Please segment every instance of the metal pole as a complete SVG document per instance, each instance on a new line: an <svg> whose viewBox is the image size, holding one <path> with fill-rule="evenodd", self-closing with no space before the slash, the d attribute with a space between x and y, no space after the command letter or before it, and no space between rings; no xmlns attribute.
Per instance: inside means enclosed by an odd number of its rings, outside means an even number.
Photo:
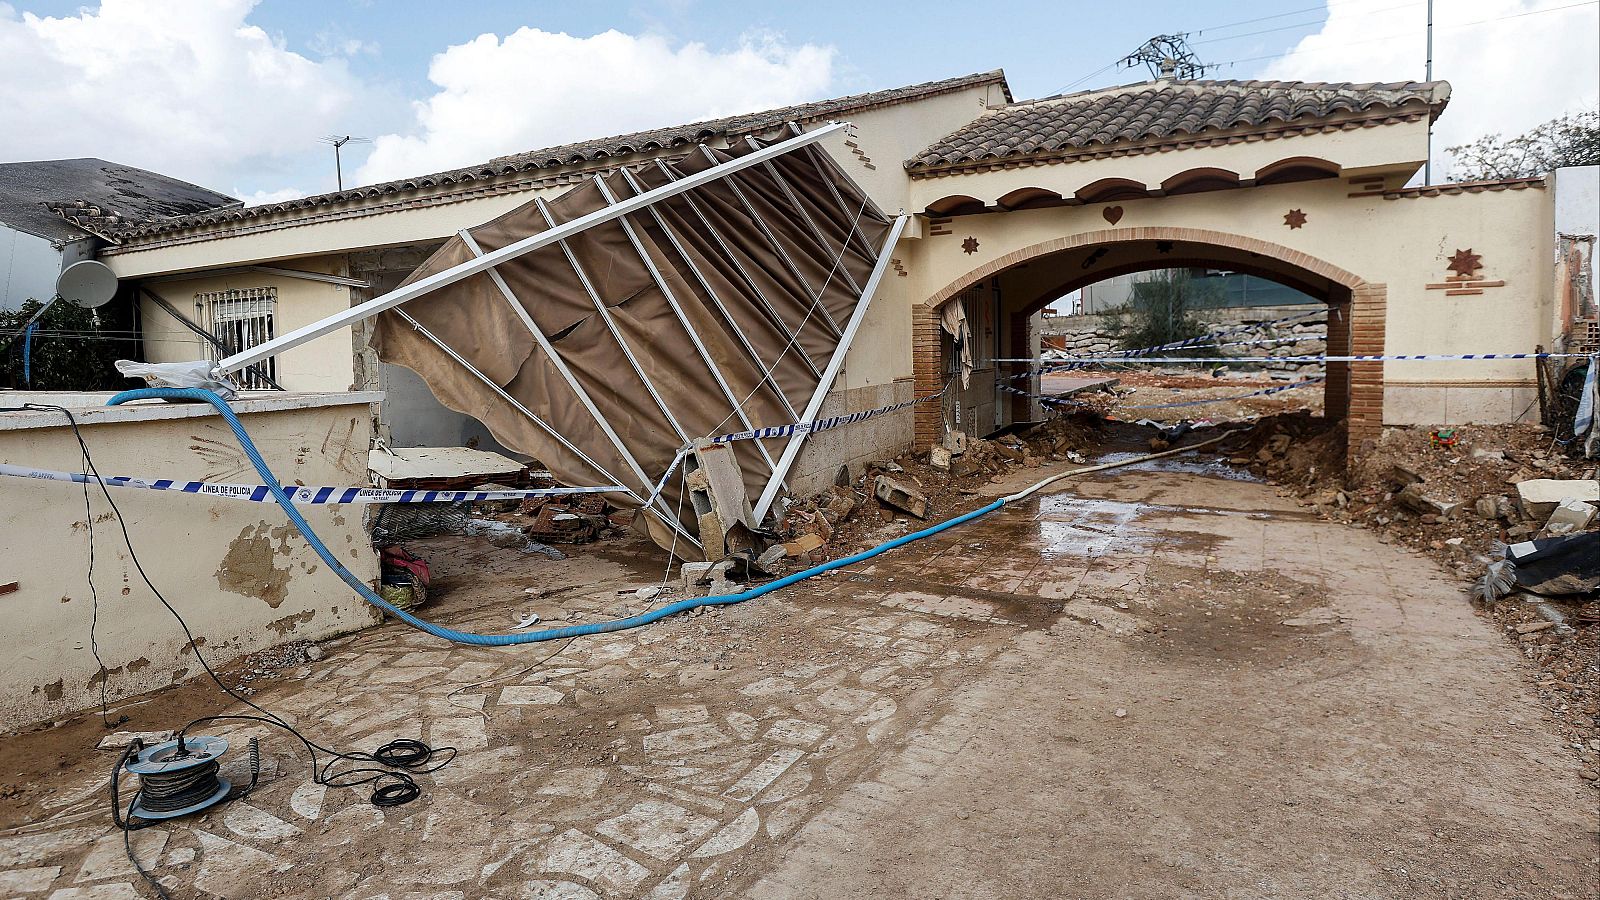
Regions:
<svg viewBox="0 0 1600 900"><path fill-rule="evenodd" d="M844 361L854 337L863 321L898 241L910 219L909 215L901 214L896 219L886 239L876 264L841 336L837 348L830 357L818 385L803 414L802 422L814 421ZM806 432L796 432L790 439L769 482L754 508L755 522L762 522L781 488L787 473L796 458L806 436Z"/></svg>
<svg viewBox="0 0 1600 900"><path fill-rule="evenodd" d="M684 312L667 282L651 258L626 216L619 221L630 243L687 334L700 357L729 403L732 410L746 430L754 429L740 401L731 388ZM608 204L614 204L618 201L601 176L595 175L592 180ZM763 442L758 439L755 444L758 451L767 464L770 471L775 465Z"/></svg>
<svg viewBox="0 0 1600 900"><path fill-rule="evenodd" d="M706 277L695 264L682 243L656 207L652 206L649 211L657 226L666 236L688 269L694 276L727 323L729 331L735 336L791 418L798 414L754 348L744 330L734 319ZM633 174L623 167L620 171L636 194L644 192L644 188Z"/></svg>
<svg viewBox="0 0 1600 900"><path fill-rule="evenodd" d="M1433 78L1433 0L1427 0L1426 9L1426 48L1425 81L1431 82ZM1431 114L1427 132L1427 156L1425 161L1424 178L1424 185L1431 184L1431 168L1433 124Z"/></svg>
<svg viewBox="0 0 1600 900"><path fill-rule="evenodd" d="M814 376L820 377L821 371L799 342L797 333L793 332L760 289L740 259L729 246L691 194L685 194L684 201L696 215L707 232L716 242L727 258L731 260L753 295L759 302L774 326L786 339L786 346L791 346L797 351L798 356ZM657 165L668 178L675 180L679 177L662 160L657 160Z"/></svg>
<svg viewBox="0 0 1600 900"><path fill-rule="evenodd" d="M640 210L662 200L694 189L771 158L815 142L843 128L843 123L834 123L683 178L612 206L606 207L556 227L513 243L328 317L221 361L216 369L220 374L234 371L407 302L432 291L480 273L510 260L552 244L592 227Z"/></svg>
<svg viewBox="0 0 1600 900"><path fill-rule="evenodd" d="M686 445L690 443L691 439L645 372L632 348L625 339L606 305L568 244L562 241L558 243L575 274L594 305L597 312L638 378L681 441ZM535 198L535 203L545 221L554 229L556 222L543 198Z"/></svg>
<svg viewBox="0 0 1600 900"><path fill-rule="evenodd" d="M652 490L653 484L636 459L599 410L590 396L570 370L549 340L515 296L496 269L490 269L487 273L504 298L521 320L543 352L577 396L578 400L600 428L647 492ZM483 252L469 231L463 230L457 233L467 248L476 255L482 256ZM662 499L662 508L667 523L681 534L687 534ZM413 321L410 316L406 315L407 321Z"/></svg>
<svg viewBox="0 0 1600 900"><path fill-rule="evenodd" d="M813 299L815 309L834 336L842 336L842 331L822 302L821 287L814 289L808 282L792 258L743 191L736 179L730 178L728 184L732 192L788 270ZM707 147L701 144L700 149L708 161L716 166L716 158Z"/></svg>

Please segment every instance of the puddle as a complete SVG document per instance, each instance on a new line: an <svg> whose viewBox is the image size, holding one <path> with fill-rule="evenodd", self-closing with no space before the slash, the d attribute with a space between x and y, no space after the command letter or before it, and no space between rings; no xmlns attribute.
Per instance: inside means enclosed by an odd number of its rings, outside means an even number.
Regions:
<svg viewBox="0 0 1600 900"><path fill-rule="evenodd" d="M1114 550L1120 553L1148 550L1155 542L1154 534L1147 530L1133 524L1144 513L1162 508L1146 504L1054 494L1038 498L1035 520L1041 556L1099 557Z"/></svg>
<svg viewBox="0 0 1600 900"><path fill-rule="evenodd" d="M1177 456L1154 460L1127 466L1125 470L1189 474L1240 482L1263 483L1262 479L1248 471L1230 465L1221 458L1201 459L1197 450ZM1132 451L1108 453L1094 459L1093 464L1115 463L1137 458L1147 454Z"/></svg>

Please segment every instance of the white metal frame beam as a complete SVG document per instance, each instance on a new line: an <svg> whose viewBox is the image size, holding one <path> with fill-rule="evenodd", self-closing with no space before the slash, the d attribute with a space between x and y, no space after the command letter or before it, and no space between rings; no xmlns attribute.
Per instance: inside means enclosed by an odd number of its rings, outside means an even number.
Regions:
<svg viewBox="0 0 1600 900"><path fill-rule="evenodd" d="M813 311L820 313L822 320L835 337L842 336L843 332L821 300L827 283L813 288L791 256L745 193L736 178L731 177L726 181L732 192L794 278L806 291L813 301ZM708 148L701 144L700 149L708 161L715 165L717 160Z"/></svg>
<svg viewBox="0 0 1600 900"><path fill-rule="evenodd" d="M657 226L663 233L727 323L729 330L737 339L777 398L791 417L799 415L777 383L770 370L762 361L744 331L736 322L707 278L696 265L678 236L672 229L656 207L651 207L649 212ZM635 176L625 168L620 170L631 188L636 194L643 193L644 189Z"/></svg>
<svg viewBox="0 0 1600 900"><path fill-rule="evenodd" d="M632 246L694 346L703 364L714 378L733 412L747 431L754 428L743 408L743 402L737 397L680 305L674 293L652 258L627 217L618 220ZM619 201L601 176L595 175L592 180L607 203L614 205ZM768 452L763 441L757 440L754 444L770 470L775 468L775 462Z"/></svg>
<svg viewBox="0 0 1600 900"><path fill-rule="evenodd" d="M878 258L834 352L830 357L818 385L803 414L801 421L808 423L816 419L868 310L910 216L902 213L895 220L880 252ZM753 510L756 523L763 522L809 432L797 431L790 438L768 483Z"/></svg>
<svg viewBox="0 0 1600 900"><path fill-rule="evenodd" d="M832 123L763 149L728 161L605 208L593 212L427 277L224 359L215 367L218 373L233 372L324 335L405 303L432 291L480 273L505 262L577 234L589 228L644 209L655 203L721 179L741 170L820 140L844 127L843 123Z"/></svg>
<svg viewBox="0 0 1600 900"><path fill-rule="evenodd" d="M820 377L821 371L798 340L798 335L791 330L756 283L738 256L730 247L691 193L684 196L685 203L696 215L702 225L724 253L732 262L754 297L758 300L776 330L786 337L786 345L796 350L800 359L814 376ZM670 180L680 177L658 159L656 164Z"/></svg>
<svg viewBox="0 0 1600 900"><path fill-rule="evenodd" d="M600 411L549 340L519 301L496 269L488 269L487 273L508 304L527 328L543 352L576 395L580 403L590 415L648 493L652 491L653 486L649 477ZM687 533L666 504L658 499L661 505L659 511L672 528L687 537ZM476 255L482 256L483 252L468 230L457 232L467 248ZM503 397L510 395L496 388ZM572 448L563 437L562 444ZM413 319L402 312L408 322ZM463 360L457 360L472 368Z"/></svg>
<svg viewBox="0 0 1600 900"><path fill-rule="evenodd" d="M644 370L633 349L612 317L605 303L567 242L563 240L558 243L570 266L595 307L596 311L644 387L653 399L656 405L684 445L688 444L691 438L674 414ZM557 225L547 203L541 198L535 198L534 202L541 215L552 228Z"/></svg>

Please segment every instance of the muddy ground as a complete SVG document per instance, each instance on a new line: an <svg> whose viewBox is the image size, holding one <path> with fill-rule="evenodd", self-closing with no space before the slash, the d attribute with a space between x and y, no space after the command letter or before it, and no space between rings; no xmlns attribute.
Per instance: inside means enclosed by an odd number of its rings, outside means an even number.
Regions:
<svg viewBox="0 0 1600 900"><path fill-rule="evenodd" d="M207 727L240 745L252 733L263 739L264 782L250 797L134 835L134 848L174 897L509 898L658 897L1592 897L1600 892L1600 797L1538 687L1542 674L1463 593L1461 576L1383 535L1330 521L1291 491L1210 454L1169 459L1059 483L1046 494L858 566L745 604L674 617L645 629L522 649L450 647L394 622L323 646L323 656L250 681L252 698L337 747L367 749L400 736L458 748L454 763L419 780L425 794L409 806L377 811L360 791L313 784L301 749L262 726ZM88 749L106 730L93 718L0 741L0 894L63 900L148 896L108 823L103 780L113 756ZM465 629L506 632L528 611L560 624L624 616L650 604L620 592L662 581L664 560L651 544L619 536L561 562L450 535L413 544L439 575L426 616ZM128 729L157 729L228 707L207 684L195 683L118 706ZM938 518L1074 466L1049 459L993 477L976 475L939 493ZM847 543L905 531L915 523L875 514ZM1112 433L1106 453L1137 453L1139 435Z"/></svg>

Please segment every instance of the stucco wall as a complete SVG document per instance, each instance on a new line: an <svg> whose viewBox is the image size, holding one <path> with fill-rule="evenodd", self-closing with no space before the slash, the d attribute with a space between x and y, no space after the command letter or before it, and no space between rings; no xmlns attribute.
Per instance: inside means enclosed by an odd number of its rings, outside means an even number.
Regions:
<svg viewBox="0 0 1600 900"><path fill-rule="evenodd" d="M1387 352L1394 354L1520 352L1549 341L1551 215L1548 191L1539 188L1384 199L1380 196L1351 197L1352 187L1342 178L1321 181L1067 207L956 217L948 227L950 233L913 242L904 250L912 295L936 297L1010 254L1061 239L1113 240L1141 229L1196 229L1273 245L1282 256L1324 261L1374 284L1388 285ZM1386 363L1387 398L1384 421L1394 424L1451 420L1506 421L1521 413L1535 385L1532 364L1522 361ZM1426 287L1446 279L1450 256L1467 248L1482 257L1481 276L1506 283L1477 295L1453 296ZM1026 170L1031 183L1063 187L1098 174L1082 171L1069 176L1044 167ZM1286 228L1284 214L1297 207L1309 216L1303 229ZM1270 142L1286 146L1305 140L1307 147L1279 151L1312 153L1313 138ZM1106 209L1121 208L1115 228L1108 223ZM1121 159L1080 164L1105 165L1110 174ZM978 241L974 254L962 251L968 237ZM1050 261L1041 258L1029 265L1044 270ZM1061 281L1084 273L1060 272ZM953 188L959 179L937 179ZM1186 164L1168 160L1174 170Z"/></svg>
<svg viewBox="0 0 1600 900"><path fill-rule="evenodd" d="M261 272L248 271L225 275L161 282L149 287L198 324L205 324L195 302L196 295L232 289L276 288L275 333L281 335L336 313L350 305L350 287ZM277 360L277 381L288 391L348 391L355 385L351 329L345 328L283 352ZM207 346L159 306L143 298L141 310L145 329L146 358L157 363L208 359ZM345 275L343 257L327 256L294 260L291 268L326 274Z"/></svg>
<svg viewBox="0 0 1600 900"><path fill-rule="evenodd" d="M149 578L184 616L213 666L290 639L319 639L365 627L376 620L373 611L324 566L273 504L212 500L190 495L111 488ZM0 597L6 624L0 638L0 732L99 706L99 670L88 647L91 614L83 485L0 476L0 584L17 582L17 591ZM94 579L99 599L98 647L109 673L107 694L112 701L202 675L175 620L140 581L103 495L90 486L95 552ZM114 419L96 408L108 394L41 397L41 401L83 407L81 431L102 474L255 483L259 480L219 416L198 405L123 412ZM309 397L279 394L271 400L239 403L241 419L284 481L318 485L364 485L373 394ZM0 413L0 462L61 471L83 471L77 443L59 413ZM316 506L303 510L315 530L358 576L375 582L379 563L362 525L362 507Z"/></svg>

